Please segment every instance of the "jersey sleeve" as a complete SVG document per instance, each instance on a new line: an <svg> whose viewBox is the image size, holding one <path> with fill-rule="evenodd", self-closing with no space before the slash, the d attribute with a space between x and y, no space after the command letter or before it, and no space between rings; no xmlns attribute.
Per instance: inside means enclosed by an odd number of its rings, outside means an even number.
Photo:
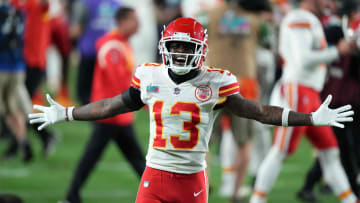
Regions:
<svg viewBox="0 0 360 203"><path fill-rule="evenodd" d="M218 91L218 97L221 98L229 96L235 94L239 94L240 89L239 84L235 76L229 72L226 71L226 73L224 73L220 79ZM221 99L220 100L221 102Z"/></svg>
<svg viewBox="0 0 360 203"><path fill-rule="evenodd" d="M130 87L129 89L125 91L122 95L123 100L127 107L134 111L139 109L145 105L142 101L141 98L141 92L137 89L133 88L135 87Z"/></svg>
<svg viewBox="0 0 360 203"><path fill-rule="evenodd" d="M141 85L140 87L141 82L140 77L141 79L141 67L138 67L135 72L135 74L134 74L131 82L131 86L134 88L139 90L140 92L140 89Z"/></svg>
<svg viewBox="0 0 360 203"><path fill-rule="evenodd" d="M132 78L131 85L131 86L129 89L129 98L131 98L131 101L136 103L135 107L138 108L139 108L146 104L145 103L143 99L144 94L145 93L141 91L141 81L144 80L144 70L142 66L143 65L141 65L136 68L135 73ZM134 106L132 105L131 105L132 107Z"/></svg>

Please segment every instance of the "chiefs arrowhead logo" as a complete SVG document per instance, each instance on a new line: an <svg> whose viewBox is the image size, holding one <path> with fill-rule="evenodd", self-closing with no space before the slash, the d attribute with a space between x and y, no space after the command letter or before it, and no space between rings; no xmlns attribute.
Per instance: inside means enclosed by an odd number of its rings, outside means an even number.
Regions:
<svg viewBox="0 0 360 203"><path fill-rule="evenodd" d="M207 85L202 85L198 86L195 90L195 95L196 99L197 99L202 102L208 101L211 98L212 94L212 89Z"/></svg>

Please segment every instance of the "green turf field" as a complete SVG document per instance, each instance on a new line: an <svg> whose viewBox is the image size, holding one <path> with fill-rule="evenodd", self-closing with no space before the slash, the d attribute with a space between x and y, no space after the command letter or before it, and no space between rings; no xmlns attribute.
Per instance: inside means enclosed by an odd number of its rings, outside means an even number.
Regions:
<svg viewBox="0 0 360 203"><path fill-rule="evenodd" d="M15 194L24 199L26 203L54 203L64 198L77 162L82 152L91 131L91 123L75 121L77 122L55 124L57 125L49 127L59 134L59 141L56 148L56 152L52 156L47 159L42 158L40 141L34 131L29 131L29 136L34 149L35 155L34 161L28 165L24 165L19 157L13 160L7 161L0 159L0 194L9 193ZM139 181L134 173L122 155L118 150L112 142L105 152L102 159L98 164L82 191L83 203L130 203L135 201L136 194ZM297 153L285 163L279 178L269 197L269 203L287 203L298 202L295 195L300 186L303 182L304 174L312 163L312 156L313 152L308 143L304 138L297 152ZM209 167L211 174L209 174L210 182L213 189L209 199L209 203L215 203L228 202L227 199L218 196L218 188L220 184L220 165L216 155L216 145L211 148L213 157ZM145 153L147 149L149 125L147 112L141 110L137 113L136 128L137 135L141 143ZM324 203L338 202L334 196L325 196L316 191L319 195L319 199ZM75 67L70 70L70 87L74 87ZM6 148L5 143L0 139L0 153L2 154Z"/></svg>

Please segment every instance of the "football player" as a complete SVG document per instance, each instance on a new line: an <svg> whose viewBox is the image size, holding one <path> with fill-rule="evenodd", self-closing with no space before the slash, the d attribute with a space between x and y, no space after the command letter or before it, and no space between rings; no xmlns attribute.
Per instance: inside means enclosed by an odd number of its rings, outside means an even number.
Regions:
<svg viewBox="0 0 360 203"><path fill-rule="evenodd" d="M263 123L286 126L343 126L340 122L351 122L353 113L349 105L334 109L329 109L328 106L331 100L331 95L314 113L300 113L287 109L274 106L263 106L255 102L243 98L239 93L239 86L234 75L225 70L208 67L202 65L208 49L207 34L201 24L191 18L178 18L169 24L163 32L159 44L159 49L163 60L163 64L146 63L138 67L132 81L132 85L127 91L112 98L104 99L80 107L63 107L47 96L50 105L49 107L34 105L34 108L43 112L29 114L30 123L41 123L40 130L47 126L61 121L84 120L97 120L107 118L118 114L137 110L147 104L149 108L150 120L150 138L148 151L146 159L146 168L141 181L137 195L137 203L181 202L188 203L206 203L208 198L208 185L205 156L208 149L208 143L216 113L213 109L225 108L238 116L259 121Z"/></svg>
<svg viewBox="0 0 360 203"><path fill-rule="evenodd" d="M300 0L300 8L289 12L282 21L280 29L279 51L284 63L283 73L278 83L276 84L272 94L272 104L283 106L301 112L309 113L316 109L321 105L320 94L324 84L326 73L326 64L336 60L341 55L348 55L354 52L356 45L354 41L341 40L336 46L328 47L319 17L323 16L323 10L327 4L327 0ZM299 143L302 134L306 134L306 136L313 146L317 149L319 158L326 182L330 185L332 189L342 203L353 203L357 201L351 189L344 171L339 160L338 147L337 141L331 128L327 126L323 127L303 126L294 128L278 127L275 128L275 137L273 145L259 169L256 180L254 192L250 200L251 203L261 203L266 202L267 196L279 173L284 159L295 152ZM344 127L341 123L335 127Z"/></svg>

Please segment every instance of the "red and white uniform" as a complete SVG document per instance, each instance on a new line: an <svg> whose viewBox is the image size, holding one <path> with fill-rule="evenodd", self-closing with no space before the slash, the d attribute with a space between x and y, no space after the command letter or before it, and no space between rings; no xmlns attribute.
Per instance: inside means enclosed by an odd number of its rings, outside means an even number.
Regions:
<svg viewBox="0 0 360 203"><path fill-rule="evenodd" d="M308 113L313 112L321 105L319 92L323 89L326 73L326 64L333 61L338 58L338 53L336 47L327 47L327 44L321 23L316 16L305 10L299 9L290 12L284 19L281 25L280 32L279 50L284 62L282 77L274 89L271 100L271 105L277 105L289 108L295 111ZM305 133L315 147L322 149L337 146L335 138L330 127L318 127L308 126L306 127L299 127L291 128L277 127L275 131L276 136L274 143L282 150L291 153L295 151L300 139L301 134Z"/></svg>
<svg viewBox="0 0 360 203"><path fill-rule="evenodd" d="M132 82L132 86L141 90L141 100L149 106L150 122L150 138L147 156L146 155L147 167L142 178L138 193L137 203L142 203L157 202L161 199L165 202L184 202L203 203L207 202L207 191L208 187L205 169L206 165L205 157L208 150L208 145L216 113L213 109L216 105L224 101L224 98L230 95L239 93L239 86L235 76L227 71L206 67L202 67L198 75L194 78L180 84L174 83L168 75L168 69L162 64L145 64L137 68L135 75ZM167 192L164 194L163 190L165 187Z"/></svg>
<svg viewBox="0 0 360 203"><path fill-rule="evenodd" d="M194 78L180 84L175 84L168 75L168 69L162 64L145 64L137 68L135 75L132 82L133 87L140 89L142 102L149 106L150 122L150 137L149 148L147 156L147 166L158 169L177 173L188 174L195 173L204 170L206 166L205 158L214 120L216 114L213 109L218 102L223 98L230 95L239 93L239 87L235 76L229 72L224 70L202 67L199 74Z"/></svg>
<svg viewBox="0 0 360 203"><path fill-rule="evenodd" d="M284 66L282 78L282 82L297 82L297 83L313 89L317 91L321 91L324 84L326 72L326 64L331 62L338 58L338 53L336 47L332 47L328 48L321 23L316 16L309 12L301 9L299 9L291 12L285 17L281 25L280 34L279 51L284 60Z"/></svg>

